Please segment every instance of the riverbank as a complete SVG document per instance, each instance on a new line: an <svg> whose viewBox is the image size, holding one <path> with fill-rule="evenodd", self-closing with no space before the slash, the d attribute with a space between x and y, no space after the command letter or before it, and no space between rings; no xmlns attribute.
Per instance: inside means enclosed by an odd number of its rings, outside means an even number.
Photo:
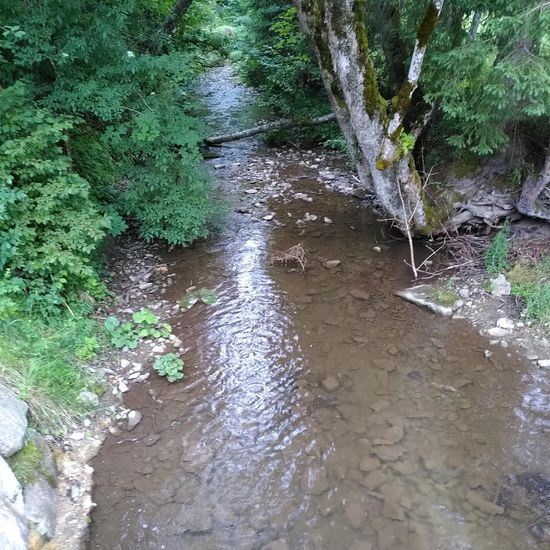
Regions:
<svg viewBox="0 0 550 550"><path fill-rule="evenodd" d="M286 147L266 149L251 141L223 149L223 156L210 163L217 176L218 188L231 206L225 230L214 239L185 250L171 251L128 238L120 239L110 258L111 288L117 297L112 307L100 314L125 319L146 307L174 328L171 337L142 342L135 348L112 352L103 362L108 388L94 417L57 444L59 469L57 527L50 547L78 548L92 518L89 548L181 547L284 548L332 547L429 548L452 540L463 545L535 548L545 543L544 500L532 497L550 475L546 470L547 445L544 430L545 371L520 358L535 352L520 345L538 343L537 362L547 346L539 329L514 316L520 311L510 297L492 298L482 279L456 279L453 288L464 302L449 321L405 303L394 292L411 285L407 244L376 218L348 168L331 152ZM222 69L207 82L214 106L222 94L226 124L244 96ZM185 361L185 380L171 385L152 370L154 359L167 352L177 352ZM180 300L191 286L214 289L218 302L182 308ZM298 243L305 249L308 268L271 261ZM484 336L502 318L512 319L514 327L498 338ZM484 334L476 334L467 324L473 319Z"/></svg>

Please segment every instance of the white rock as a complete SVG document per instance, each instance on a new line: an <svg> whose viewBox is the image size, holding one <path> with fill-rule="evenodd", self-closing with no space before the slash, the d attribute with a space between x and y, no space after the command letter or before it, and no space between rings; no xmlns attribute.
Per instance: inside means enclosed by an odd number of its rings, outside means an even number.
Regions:
<svg viewBox="0 0 550 550"><path fill-rule="evenodd" d="M506 329L498 327L493 327L487 330L487 334L492 337L499 338L506 336L509 333Z"/></svg>
<svg viewBox="0 0 550 550"><path fill-rule="evenodd" d="M93 392L87 391L81 391L78 397L78 400L82 403L89 406L97 406L99 403L99 399L98 395Z"/></svg>
<svg viewBox="0 0 550 550"><path fill-rule="evenodd" d="M470 292L468 288L465 287L458 290L458 294L461 298L465 299L468 299L470 296Z"/></svg>
<svg viewBox="0 0 550 550"><path fill-rule="evenodd" d="M543 359L539 360L538 361L538 365L542 368L549 368L550 370L550 359L546 359L542 360Z"/></svg>
<svg viewBox="0 0 550 550"><path fill-rule="evenodd" d="M119 382L118 389L120 393L125 393L129 391L129 388L125 381Z"/></svg>
<svg viewBox="0 0 550 550"><path fill-rule="evenodd" d="M28 546L26 542L28 531L23 512L24 508L22 492L21 487L7 463L0 456L0 548L12 550L26 550Z"/></svg>
<svg viewBox="0 0 550 550"><path fill-rule="evenodd" d="M505 317L502 317L497 320L496 326L507 330L513 330L515 326L514 322L510 319Z"/></svg>
<svg viewBox="0 0 550 550"><path fill-rule="evenodd" d="M140 422L142 420L143 416L141 412L137 410L131 410L128 414L127 418L128 424L128 430L130 431L134 429Z"/></svg>
<svg viewBox="0 0 550 550"><path fill-rule="evenodd" d="M374 252L380 253L381 251L381 247L377 246L374 246L373 249Z"/></svg>
<svg viewBox="0 0 550 550"><path fill-rule="evenodd" d="M19 400L13 392L7 387L0 383L0 456L9 456L23 447L25 433L27 426L27 420L26 415L28 408L25 402Z"/></svg>
<svg viewBox="0 0 550 550"><path fill-rule="evenodd" d="M324 217L323 220L325 224L332 224L333 222L330 218L326 217Z"/></svg>
<svg viewBox="0 0 550 550"><path fill-rule="evenodd" d="M495 278L490 280L491 290L491 294L496 297L507 296L511 294L511 285L502 273Z"/></svg>

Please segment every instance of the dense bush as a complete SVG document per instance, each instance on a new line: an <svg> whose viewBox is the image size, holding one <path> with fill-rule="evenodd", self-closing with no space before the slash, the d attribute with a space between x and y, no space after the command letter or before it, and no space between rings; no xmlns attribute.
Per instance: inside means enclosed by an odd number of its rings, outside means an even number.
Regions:
<svg viewBox="0 0 550 550"><path fill-rule="evenodd" d="M89 182L70 170L70 159L63 151L67 133L72 124L67 118L54 115L46 109L37 107L30 98L27 88L20 82L0 92L0 224L0 270L4 275L0 283L0 318L15 313L24 301L27 308L47 308L58 305L81 290L97 296L102 287L91 261L92 254L108 231L114 226L113 218L101 210L91 193Z"/></svg>
<svg viewBox="0 0 550 550"><path fill-rule="evenodd" d="M119 234L126 226L121 215L137 220L142 237L161 238L172 244L186 244L207 234L219 211L212 198L209 176L203 171L198 147L205 129L190 113L193 107L189 92L193 77L201 66L198 45L185 52L185 32L178 33L179 52L159 30L170 5L160 0L116 0L112 2L46 0L0 4L0 88L1 92L0 131L1 210L0 289L3 314L13 313L23 298L27 308L55 306L74 297L80 290L95 295L102 289L92 263L106 233ZM200 0L189 17L198 17L212 2ZM203 45L208 41L207 25L200 37Z"/></svg>

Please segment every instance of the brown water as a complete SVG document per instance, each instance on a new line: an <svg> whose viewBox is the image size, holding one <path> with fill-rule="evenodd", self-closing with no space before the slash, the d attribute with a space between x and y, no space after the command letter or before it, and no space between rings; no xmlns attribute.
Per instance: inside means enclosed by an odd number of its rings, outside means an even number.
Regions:
<svg viewBox="0 0 550 550"><path fill-rule="evenodd" d="M476 549L549 548L544 523L548 514L549 388L540 371L492 346L464 321L443 319L400 300L392 292L410 283L403 243L387 238L388 228L354 197L327 188L327 182L348 190L352 177L336 162L322 154L291 149L263 149L253 140L226 148L216 175L235 210L220 236L193 249L166 254L176 281L162 298L176 302L191 284L215 288L219 302L174 314L171 322L188 347L185 380L172 385L155 376L131 390L125 405L142 410L144 419L132 432L108 437L93 465L97 472L89 549L260 549L276 540L271 549ZM201 86L222 126L246 110L251 94L233 82L228 67L212 72ZM270 254L301 242L310 253L311 267L304 273L268 263ZM341 259L339 268L325 269L322 260ZM318 220L296 224L307 213L318 215ZM297 191L309 195L313 203L292 197ZM272 212L274 220L261 219Z"/></svg>

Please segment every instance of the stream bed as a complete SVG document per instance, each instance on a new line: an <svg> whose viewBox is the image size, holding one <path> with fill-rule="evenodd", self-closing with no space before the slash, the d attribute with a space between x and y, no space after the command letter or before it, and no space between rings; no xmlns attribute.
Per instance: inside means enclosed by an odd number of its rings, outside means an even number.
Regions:
<svg viewBox="0 0 550 550"><path fill-rule="evenodd" d="M124 401L127 407L142 411L143 419L133 431L109 436L92 464L95 470L94 509L88 544L89 550L332 549L358 550L377 549L513 549L550 548L547 521L550 514L549 408L550 394L543 370L536 370L512 350L492 346L465 321L441 318L393 296L395 291L410 285L406 243L392 238L389 227L351 193L355 179L341 162L324 151L305 151L295 147L267 148L252 138L220 149L222 157L211 161L219 187L232 207L222 231L209 241L188 249L163 253L174 283L156 298L176 303L192 285L214 289L219 299L212 305L198 304L187 311L175 310L170 320L176 335L186 344L184 380L173 385L153 374L146 383L134 385ZM227 66L206 74L199 87L208 102L216 133L253 123L254 94L238 83ZM305 272L269 260L298 243L309 253L309 267Z"/></svg>

